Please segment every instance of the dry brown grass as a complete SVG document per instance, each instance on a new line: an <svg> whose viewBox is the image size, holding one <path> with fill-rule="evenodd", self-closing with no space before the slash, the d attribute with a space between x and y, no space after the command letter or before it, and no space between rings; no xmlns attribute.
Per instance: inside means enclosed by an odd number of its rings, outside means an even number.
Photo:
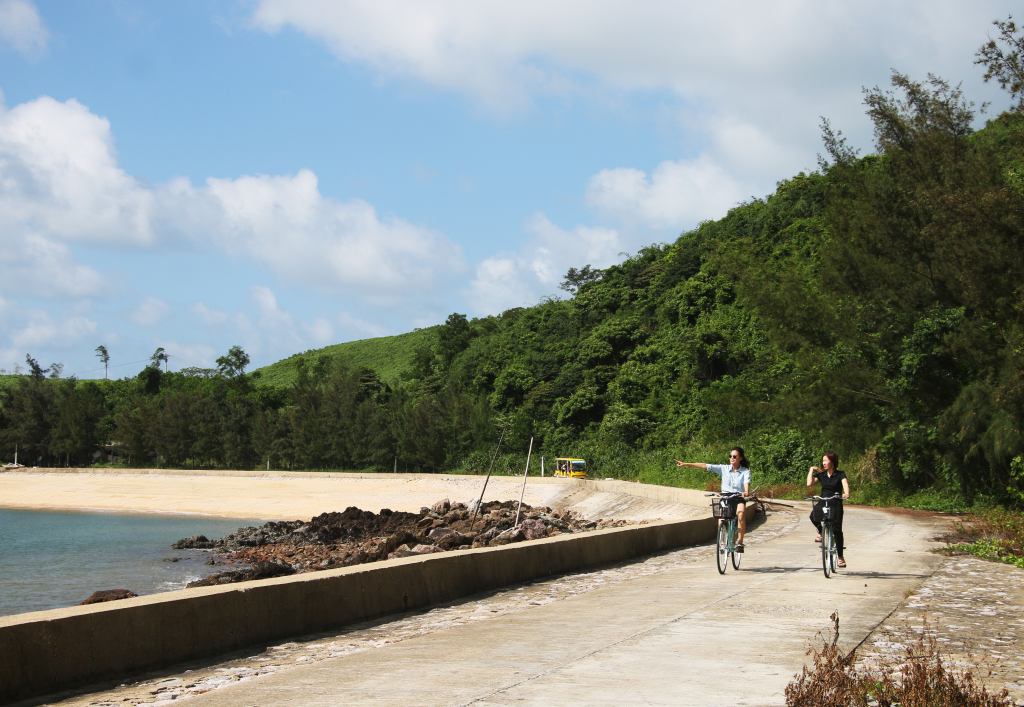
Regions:
<svg viewBox="0 0 1024 707"><path fill-rule="evenodd" d="M975 676L975 670L982 670L978 662L966 667L957 666L951 659L940 654L935 639L929 636L926 625L917 642L905 648L903 652L866 673L856 670L854 652L845 653L838 647L839 631L839 618L837 612L831 616L834 624L831 641L823 640L821 648L810 648L807 654L813 656L813 665L805 668L785 690L787 707L1008 707L1012 704L1005 689L997 695L991 694Z"/></svg>

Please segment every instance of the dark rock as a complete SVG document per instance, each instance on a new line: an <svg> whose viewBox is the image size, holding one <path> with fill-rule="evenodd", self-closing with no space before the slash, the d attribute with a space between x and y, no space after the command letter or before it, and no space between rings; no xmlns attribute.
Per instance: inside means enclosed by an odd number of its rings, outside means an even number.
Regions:
<svg viewBox="0 0 1024 707"><path fill-rule="evenodd" d="M475 540L486 545L491 540L501 533L501 528L494 527L476 536Z"/></svg>
<svg viewBox="0 0 1024 707"><path fill-rule="evenodd" d="M210 549L216 546L215 542L211 541L205 536L200 534L179 540L172 545L172 549Z"/></svg>
<svg viewBox="0 0 1024 707"><path fill-rule="evenodd" d="M249 571L250 576L246 579L261 579L295 574L296 570L293 566L285 563L271 562L255 562L250 566Z"/></svg>
<svg viewBox="0 0 1024 707"><path fill-rule="evenodd" d="M90 597L80 603L80 605L85 605L132 598L139 596L135 593L126 589L113 589L111 590L102 590L94 592Z"/></svg>
<svg viewBox="0 0 1024 707"><path fill-rule="evenodd" d="M453 532L435 541L436 546L443 550L451 550L464 545L468 547L475 540L475 536L462 534L457 532Z"/></svg>

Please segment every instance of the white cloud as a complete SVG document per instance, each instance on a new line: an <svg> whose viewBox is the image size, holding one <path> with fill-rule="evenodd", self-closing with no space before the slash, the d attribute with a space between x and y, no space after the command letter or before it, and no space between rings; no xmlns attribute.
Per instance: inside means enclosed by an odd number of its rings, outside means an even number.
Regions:
<svg viewBox="0 0 1024 707"><path fill-rule="evenodd" d="M79 315L64 316L57 320L48 312L35 309L16 311L11 318L15 322L5 321L5 331L0 340L0 361L9 362L12 369L15 364L22 364L26 354L36 353L35 357L43 363L39 354L41 350L52 352L68 351L79 347L83 338L93 336L98 329L97 323L87 317Z"/></svg>
<svg viewBox="0 0 1024 707"><path fill-rule="evenodd" d="M0 0L0 44L5 44L26 56L33 57L45 51L49 38L49 33L42 21L34 4L28 0Z"/></svg>
<svg viewBox="0 0 1024 707"><path fill-rule="evenodd" d="M938 57L948 66L950 54L960 53L959 67L984 40L991 20L1015 9L1011 1L965 3L950 0L929 2L868 0L857 4L803 0L756 3L734 0L711 4L681 3L668 0L637 3L626 0L564 0L556 4L540 0L521 0L516 3L438 0L360 0L328 4L315 0L260 0L251 17L253 26L272 33L289 26L321 40L341 59L368 65L385 77L410 78L468 94L487 104L508 107L544 91L578 91L596 79L602 87L649 90L664 87L682 96L736 93L734 103L749 101L751 94L790 93L795 86L818 88L844 82L858 89L863 77L852 77L849 66L934 66Z"/></svg>
<svg viewBox="0 0 1024 707"><path fill-rule="evenodd" d="M604 169L588 181L585 198L587 203L596 208L602 216L631 225L639 225L662 231L691 227L702 220L721 216L738 202L749 196L754 186L742 184L705 155L692 160L666 161L659 164L650 177L643 171L630 168Z"/></svg>
<svg viewBox="0 0 1024 707"><path fill-rule="evenodd" d="M215 207L219 219L209 235L229 253L249 256L287 279L309 286L355 293L376 304L393 304L442 287L444 274L465 268L460 248L442 234L393 216L380 217L372 206L359 198L343 203L320 195L316 174L303 169L293 176L248 176L235 179L207 179L204 198Z"/></svg>
<svg viewBox="0 0 1024 707"><path fill-rule="evenodd" d="M197 302L190 307L190 311L208 327L218 326L226 323L230 318L228 314L222 311L209 307L201 302Z"/></svg>
<svg viewBox="0 0 1024 707"><path fill-rule="evenodd" d="M623 248L623 239L616 229L578 226L569 231L561 229L542 214L538 213L527 223L528 241L517 255L499 254L486 259L477 265L467 293L467 301L470 311L476 315L495 314L509 308L534 304L543 296L558 293L558 285L570 267L581 267L587 264L600 268L607 267L620 259L619 254Z"/></svg>
<svg viewBox="0 0 1024 707"><path fill-rule="evenodd" d="M0 230L0 282L17 283L18 294L51 299L81 298L99 296L109 289L102 275L92 268L77 263L71 249L65 244L52 241L33 233L20 233L15 229Z"/></svg>
<svg viewBox="0 0 1024 707"><path fill-rule="evenodd" d="M281 306L273 290L267 286L255 285L248 290L248 299L252 307L228 314L198 301L187 309L207 331L208 338L215 340L225 351L232 345L239 344L254 358L260 358L267 362L275 356L281 357L312 348L318 348L338 342L335 326L327 316L316 316L310 322L298 321L289 310Z"/></svg>
<svg viewBox="0 0 1024 707"><path fill-rule="evenodd" d="M780 178L816 166L819 116L827 116L859 146L870 145L871 126L863 117L861 86L886 85L892 68L920 77L930 71L964 84L969 96L1008 104L995 87L982 85L982 72L972 65L974 53L992 30L991 21L1019 9L1013 0L988 0L966 3L955 0L868 0L858 3L781 0L770 3L729 0L717 3L611 0L520 0L516 2L465 0L358 0L329 4L316 0L259 0L250 18L253 27L273 34L289 27L323 42L339 59L366 67L385 80L410 81L458 93L500 114L528 108L537 96L593 100L603 105L615 104L624 92L650 96L677 111L681 142L704 142L703 157L745 180L757 177L762 195Z"/></svg>
<svg viewBox="0 0 1024 707"><path fill-rule="evenodd" d="M139 326L146 327L153 327L171 315L172 311L170 306L167 302L151 296L147 296L135 309L128 313L128 319Z"/></svg>
<svg viewBox="0 0 1024 707"><path fill-rule="evenodd" d="M445 285L445 275L465 269L460 248L442 234L392 215L379 216L373 206L361 199L343 202L321 195L316 175L308 170L281 176L243 176L236 179L209 179L198 188L182 177L152 188L142 184L120 167L109 123L73 99L63 103L44 97L7 109L0 104L0 239L15 243L14 253L48 251L50 261L73 267L71 281L79 292L98 289L98 273L75 263L67 243L98 247L158 247L175 240L199 247L209 242L231 255L251 258L286 280L317 289L348 292L378 305L420 304L424 292L436 292Z"/></svg>
<svg viewBox="0 0 1024 707"><path fill-rule="evenodd" d="M169 356L168 370L179 370L186 367L213 368L217 354L212 347L204 343L180 343L176 340L155 339L154 347L162 347Z"/></svg>
<svg viewBox="0 0 1024 707"><path fill-rule="evenodd" d="M63 103L48 97L42 97L8 109L0 104L0 224L7 230L30 230L48 238L72 242L109 245L151 245L156 240L151 221L155 194L120 168L108 120L91 113L87 108L73 99Z"/></svg>

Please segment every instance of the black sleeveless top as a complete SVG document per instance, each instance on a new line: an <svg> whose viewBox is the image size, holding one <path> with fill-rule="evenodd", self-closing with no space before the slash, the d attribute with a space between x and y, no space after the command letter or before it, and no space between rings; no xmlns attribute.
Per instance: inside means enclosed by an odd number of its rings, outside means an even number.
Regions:
<svg viewBox="0 0 1024 707"><path fill-rule="evenodd" d="M847 479L846 474L842 471L837 469L833 473L830 478L827 472L823 470L817 473L816 477L821 484L821 491L819 495L826 497L837 494L842 495L843 491L842 480Z"/></svg>

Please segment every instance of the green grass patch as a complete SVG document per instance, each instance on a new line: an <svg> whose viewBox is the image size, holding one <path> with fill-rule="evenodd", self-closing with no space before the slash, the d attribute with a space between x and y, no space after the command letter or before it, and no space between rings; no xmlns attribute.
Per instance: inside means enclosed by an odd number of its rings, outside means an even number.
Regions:
<svg viewBox="0 0 1024 707"><path fill-rule="evenodd" d="M368 368L376 372L381 379L389 383L397 381L403 373L411 368L414 351L434 336L434 327L392 336L381 337L337 344L297 354L254 371L261 374L263 382L274 387L286 387L292 385L296 375L296 365L301 358L310 363L321 357L326 357L335 362L343 363L352 369Z"/></svg>

